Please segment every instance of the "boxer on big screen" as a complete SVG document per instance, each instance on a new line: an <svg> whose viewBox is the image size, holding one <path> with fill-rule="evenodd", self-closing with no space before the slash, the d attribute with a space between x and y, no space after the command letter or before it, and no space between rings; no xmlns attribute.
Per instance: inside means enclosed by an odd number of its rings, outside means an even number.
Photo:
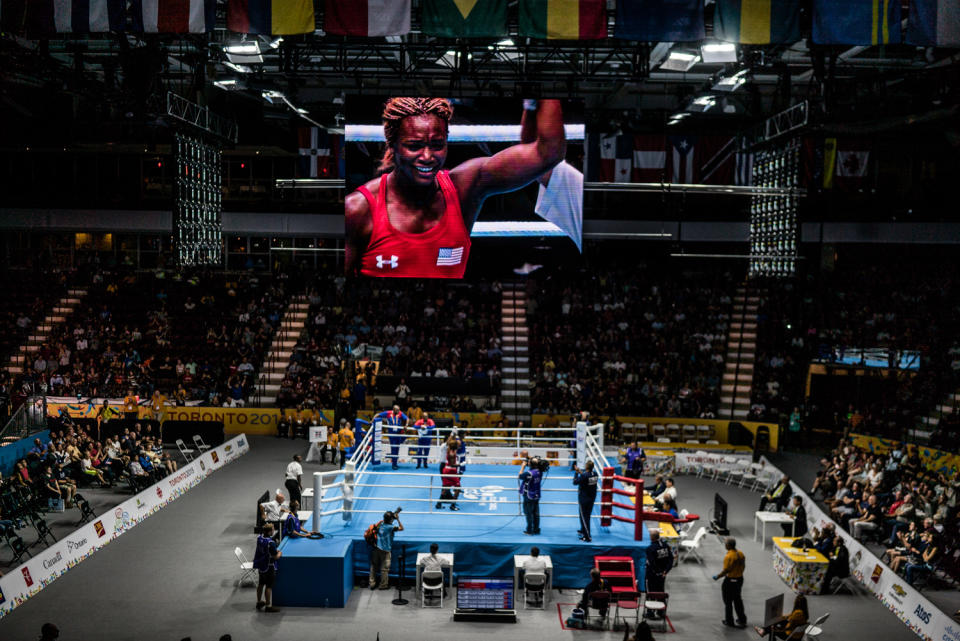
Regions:
<svg viewBox="0 0 960 641"><path fill-rule="evenodd" d="M561 108L559 100L538 100L535 107L537 111L535 140L511 146L491 156L471 159L450 170L442 169L446 160L448 128L453 112L450 101L440 98L391 98L386 102L382 116L387 147L380 166L381 176L369 181L346 198L346 248L345 269L347 273L378 277L463 278L470 250L470 232L485 199L491 195L518 190L552 169L565 158L566 146Z"/></svg>

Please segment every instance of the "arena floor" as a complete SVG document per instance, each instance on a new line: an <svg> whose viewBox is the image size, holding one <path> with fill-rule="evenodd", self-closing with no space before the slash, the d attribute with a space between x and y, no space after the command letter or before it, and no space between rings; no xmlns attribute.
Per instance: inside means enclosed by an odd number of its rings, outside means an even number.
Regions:
<svg viewBox="0 0 960 641"><path fill-rule="evenodd" d="M574 590L553 591L546 611L520 611L517 624L453 622L451 608L422 610L410 591L408 606L392 606L395 593L355 589L345 609L288 608L274 615L254 610L255 589L235 587L239 571L232 551L237 545L252 553L254 502L263 491L281 486L283 469L294 452L306 453L306 443L251 436L251 452L215 474L187 494L87 560L0 621L0 639L35 639L43 622L52 621L60 627L62 639L174 640L185 638L215 640L227 632L237 641L281 640L317 638L398 640L503 638L530 641L577 634L620 640L623 632L562 632L555 604L576 601ZM677 633L654 635L658 638L702 640L726 639L756 641L753 629L738 630L721 626L722 610L719 585L709 578L720 569L723 550L719 540L708 535L701 550L705 565L689 560L668 575L669 615ZM904 641L917 638L870 595L810 597L811 616L831 612L823 638ZM752 625L761 617L763 600L787 589L771 569L770 552L751 540L758 494L724 486L720 490L730 505L730 525L748 559L744 598ZM677 481L680 506L706 516L716 487L710 481L680 476ZM306 464L307 473L331 467ZM588 568L582 568L585 584Z"/></svg>

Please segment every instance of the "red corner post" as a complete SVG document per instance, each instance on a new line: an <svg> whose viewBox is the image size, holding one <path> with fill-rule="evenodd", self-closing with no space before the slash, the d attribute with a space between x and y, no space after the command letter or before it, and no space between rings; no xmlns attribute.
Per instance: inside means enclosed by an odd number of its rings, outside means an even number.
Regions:
<svg viewBox="0 0 960 641"><path fill-rule="evenodd" d="M644 512L643 508L644 482L642 479L637 479L635 486L635 517L634 521L635 527L634 537L635 541L641 541L643 537L643 528Z"/></svg>
<svg viewBox="0 0 960 641"><path fill-rule="evenodd" d="M601 493L601 527L610 527L612 520L613 507L612 503L613 499L614 467L605 467L602 472Z"/></svg>

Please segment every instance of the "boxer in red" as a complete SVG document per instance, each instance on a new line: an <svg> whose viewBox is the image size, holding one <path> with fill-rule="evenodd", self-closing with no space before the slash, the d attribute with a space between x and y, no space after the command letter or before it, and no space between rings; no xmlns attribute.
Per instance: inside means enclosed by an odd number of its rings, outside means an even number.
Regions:
<svg viewBox="0 0 960 641"><path fill-rule="evenodd" d="M441 467L443 489L441 493L440 499L436 504L436 509L443 509L443 502L451 502L450 507L451 511L459 511L456 501L460 493L460 487L459 468L457 465L457 448L455 443L448 445L446 457Z"/></svg>
<svg viewBox="0 0 960 641"><path fill-rule="evenodd" d="M471 159L450 170L443 169L447 154L448 125L454 113L450 101L440 98L392 98L387 101L382 115L386 146L380 169L383 175L369 181L347 197L345 203L346 273L380 277L463 278L470 250L470 231L487 196L519 190L564 160L566 147L561 106L558 100L537 101L536 140L513 145L491 156Z"/></svg>

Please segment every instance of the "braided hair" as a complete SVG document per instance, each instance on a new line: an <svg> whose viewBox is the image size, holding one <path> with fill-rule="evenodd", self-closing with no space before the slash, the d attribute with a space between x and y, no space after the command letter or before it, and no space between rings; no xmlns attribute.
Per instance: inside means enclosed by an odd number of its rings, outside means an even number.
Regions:
<svg viewBox="0 0 960 641"><path fill-rule="evenodd" d="M422 115L434 115L441 119L448 126L453 114L453 108L449 100L442 98L399 97L388 99L385 104L382 117L386 147L378 170L382 173L392 170L394 166L394 157L393 146L396 141L402 121L407 117Z"/></svg>

